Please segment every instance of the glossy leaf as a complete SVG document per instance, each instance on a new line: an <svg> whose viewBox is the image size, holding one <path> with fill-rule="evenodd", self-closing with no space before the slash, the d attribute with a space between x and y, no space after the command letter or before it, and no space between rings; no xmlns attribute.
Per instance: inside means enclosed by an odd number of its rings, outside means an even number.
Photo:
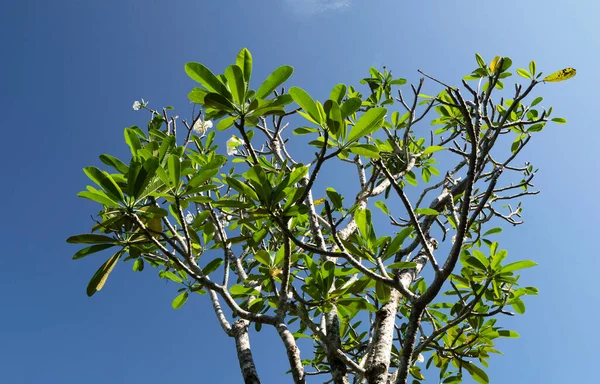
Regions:
<svg viewBox="0 0 600 384"><path fill-rule="evenodd" d="M379 150L376 145L366 144L355 144L348 148L352 153L363 156L375 159L379 159L380 157Z"/></svg>
<svg viewBox="0 0 600 384"><path fill-rule="evenodd" d="M232 96L233 101L239 105L242 105L245 101L246 87L246 83L244 77L243 71L238 65L232 65L227 67L224 73Z"/></svg>
<svg viewBox="0 0 600 384"><path fill-rule="evenodd" d="M415 209L415 214L419 214L435 216L440 214L439 212L433 209L422 207L424 208L419 208Z"/></svg>
<svg viewBox="0 0 600 384"><path fill-rule="evenodd" d="M428 146L423 152L423 154L424 156L435 152L440 151L446 149L442 146Z"/></svg>
<svg viewBox="0 0 600 384"><path fill-rule="evenodd" d="M263 99L270 95L274 90L282 84L292 75L293 71L293 67L289 66L281 66L274 70L261 85L256 92L255 97L261 99Z"/></svg>
<svg viewBox="0 0 600 384"><path fill-rule="evenodd" d="M231 95L222 82L207 68L203 65L199 63L194 62L190 62L185 65L185 71L188 76L199 83L208 90L215 93L219 94L224 97L230 99Z"/></svg>
<svg viewBox="0 0 600 384"><path fill-rule="evenodd" d="M84 169L85 174L93 181L102 188L111 199L118 201L123 201L124 196L122 191L111 176L107 173L95 167L90 166L85 168Z"/></svg>
<svg viewBox="0 0 600 384"><path fill-rule="evenodd" d="M342 84L337 84L332 90L329 98L337 103L338 105L342 103L343 98L345 97L347 88L346 85Z"/></svg>
<svg viewBox="0 0 600 384"><path fill-rule="evenodd" d="M534 262L530 260L522 260L524 261L520 261L509 264L505 266L501 269L501 273L504 273L532 267L537 266L537 263Z"/></svg>
<svg viewBox="0 0 600 384"><path fill-rule="evenodd" d="M180 308L185 304L187 300L189 295L189 291L185 291L183 292L177 296L176 296L172 302L172 308L176 310Z"/></svg>
<svg viewBox="0 0 600 384"><path fill-rule="evenodd" d="M375 132L376 131L381 128L385 116L387 112L387 109L378 107L380 108L373 108L364 113L352 128L347 139L349 143L356 141L365 136Z"/></svg>
<svg viewBox="0 0 600 384"><path fill-rule="evenodd" d="M318 110L314 101L307 92L302 89L298 87L293 87L289 89L289 93L292 97L295 102L318 124L322 123L321 122L320 114Z"/></svg>
<svg viewBox="0 0 600 384"><path fill-rule="evenodd" d="M252 60L252 56L250 52L247 48L243 48L238 54L236 58L236 63L242 70L244 79L247 84L249 84L251 78L253 61Z"/></svg>
<svg viewBox="0 0 600 384"><path fill-rule="evenodd" d="M468 361L465 361L463 365L463 366L475 381L482 384L487 384L489 383L489 379L486 373L479 367L472 363Z"/></svg>

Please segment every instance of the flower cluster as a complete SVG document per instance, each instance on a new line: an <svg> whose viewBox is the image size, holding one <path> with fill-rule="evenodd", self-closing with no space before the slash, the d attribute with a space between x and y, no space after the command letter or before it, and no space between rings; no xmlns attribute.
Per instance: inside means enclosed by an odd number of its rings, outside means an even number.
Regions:
<svg viewBox="0 0 600 384"><path fill-rule="evenodd" d="M207 130L213 127L213 124L211 120L203 121L202 119L198 118L195 122L192 128L194 132L201 135L205 134Z"/></svg>

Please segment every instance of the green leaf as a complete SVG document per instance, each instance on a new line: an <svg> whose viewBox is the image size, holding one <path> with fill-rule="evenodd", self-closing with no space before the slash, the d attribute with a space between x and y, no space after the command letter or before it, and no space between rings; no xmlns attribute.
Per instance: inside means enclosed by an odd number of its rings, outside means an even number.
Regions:
<svg viewBox="0 0 600 384"><path fill-rule="evenodd" d="M345 118L344 119L348 117L354 113L359 110L362 104L362 100L357 97L353 97L348 99L342 104L340 108L341 108L342 118Z"/></svg>
<svg viewBox="0 0 600 384"><path fill-rule="evenodd" d="M172 302L172 308L176 310L182 307L186 302L188 298L189 293L188 291L184 291L176 297L174 299Z"/></svg>
<svg viewBox="0 0 600 384"><path fill-rule="evenodd" d="M93 181L102 188L111 199L118 201L124 201L124 196L122 191L111 176L107 173L95 167L90 166L83 169L86 175Z"/></svg>
<svg viewBox="0 0 600 384"><path fill-rule="evenodd" d="M78 193L77 196L91 200L107 206L113 207L117 207L120 205L117 201L110 198L102 191L95 190L97 191L83 191Z"/></svg>
<svg viewBox="0 0 600 384"><path fill-rule="evenodd" d="M342 84L337 84L332 90L329 98L337 103L338 105L341 104L344 97L346 93L347 88L346 85Z"/></svg>
<svg viewBox="0 0 600 384"><path fill-rule="evenodd" d="M93 276L88 284L86 292L89 297L93 296L94 294L102 289L109 275L114 268L114 267L121 256L123 252L119 251L107 260L97 271Z"/></svg>
<svg viewBox="0 0 600 384"><path fill-rule="evenodd" d="M494 271L498 269L498 267L506 257L508 253L506 250L501 250L497 252L496 252L492 258L492 262L491 267Z"/></svg>
<svg viewBox="0 0 600 384"><path fill-rule="evenodd" d="M188 187L195 187L204 183L209 180L213 177L219 172L219 168L205 168L203 167L190 179L188 183Z"/></svg>
<svg viewBox="0 0 600 384"><path fill-rule="evenodd" d="M287 186L293 186L297 183L304 177L308 174L308 169L310 169L306 166L296 166L298 167L294 168L290 174L289 179Z"/></svg>
<svg viewBox="0 0 600 384"><path fill-rule="evenodd" d="M135 272L139 272L143 271L144 267L144 260L141 258L139 258L135 260L133 264L132 269Z"/></svg>
<svg viewBox="0 0 600 384"><path fill-rule="evenodd" d="M408 269L415 268L417 267L417 263L411 262L396 262L387 266L387 268L394 269Z"/></svg>
<svg viewBox="0 0 600 384"><path fill-rule="evenodd" d="M183 280L177 275L172 272L163 270L159 272L159 277L168 279L177 283L183 283Z"/></svg>
<svg viewBox="0 0 600 384"><path fill-rule="evenodd" d="M423 154L424 156L438 151L446 149L442 146L431 146L427 148L423 151Z"/></svg>
<svg viewBox="0 0 600 384"><path fill-rule="evenodd" d="M204 99L205 97L209 92L208 90L201 88L193 88L188 94L188 99L192 102L198 104L203 104L205 103Z"/></svg>
<svg viewBox="0 0 600 384"><path fill-rule="evenodd" d="M389 215L389 210L385 203L382 201L376 201L375 204L375 206L381 209L384 214Z"/></svg>
<svg viewBox="0 0 600 384"><path fill-rule="evenodd" d="M343 207L343 196L339 194L336 190L330 187L326 188L326 193L336 209L339 209Z"/></svg>
<svg viewBox="0 0 600 384"><path fill-rule="evenodd" d="M320 125L321 121L320 114L313 99L312 99L308 93L301 88L297 87L293 87L289 89L289 93L297 104L316 122Z"/></svg>
<svg viewBox="0 0 600 384"><path fill-rule="evenodd" d="M504 273L532 267L537 266L537 265L538 264L533 261L529 260L522 260L524 261L520 261L509 264L505 266L501 269L500 273Z"/></svg>
<svg viewBox="0 0 600 384"><path fill-rule="evenodd" d="M531 76L527 70L520 68L519 67L516 71L520 76L529 79L531 79Z"/></svg>
<svg viewBox="0 0 600 384"><path fill-rule="evenodd" d="M259 252L255 253L254 258L262 264L268 267L272 265L272 261L271 256L266 250L260 250Z"/></svg>
<svg viewBox="0 0 600 384"><path fill-rule="evenodd" d="M287 66L281 66L273 71L261 85L257 91L255 97L260 99L264 99L274 91L278 87L282 84L292 75L293 71L293 67L285 65Z"/></svg>
<svg viewBox="0 0 600 384"><path fill-rule="evenodd" d="M542 97L538 97L536 98L532 101L531 106L532 107L540 103L543 99Z"/></svg>
<svg viewBox="0 0 600 384"><path fill-rule="evenodd" d="M235 108L231 101L223 96L217 93L208 93L204 98L204 105L215 109L220 111L229 112L234 112Z"/></svg>
<svg viewBox="0 0 600 384"><path fill-rule="evenodd" d="M216 129L220 131L223 131L231 127L234 123L237 118L237 116L231 116L223 118L216 124Z"/></svg>
<svg viewBox="0 0 600 384"><path fill-rule="evenodd" d="M464 361L463 366L469 373L473 379L479 383L483 384L487 384L489 383L489 379L486 373L480 368L472 363L468 361Z"/></svg>
<svg viewBox="0 0 600 384"><path fill-rule="evenodd" d="M78 251L73 257L73 259L79 259L89 255L103 250L112 247L116 245L114 244L97 244L95 245L89 246Z"/></svg>
<svg viewBox="0 0 600 384"><path fill-rule="evenodd" d="M385 284L380 281L376 281L376 295L378 300L382 303L386 303L389 299L391 295L391 290L389 286Z"/></svg>
<svg viewBox="0 0 600 384"><path fill-rule="evenodd" d="M359 209L355 211L354 216L357 226L361 234L365 239L369 236L371 224L371 214L369 209L365 208L366 209Z"/></svg>
<svg viewBox="0 0 600 384"><path fill-rule="evenodd" d="M142 148L141 147L141 143L138 135L134 129L132 128L125 128L124 133L125 140L126 142L130 148L132 155L137 155L137 151Z"/></svg>
<svg viewBox="0 0 600 384"><path fill-rule="evenodd" d="M114 157L107 154L103 154L98 158L105 164L110 166L114 168L118 171L124 174L128 172L128 168L127 165L120 160Z"/></svg>
<svg viewBox="0 0 600 384"><path fill-rule="evenodd" d="M199 63L194 62L190 62L185 65L185 71L188 76L199 83L211 92L215 92L228 99L231 99L231 95L222 82L207 68L203 65Z"/></svg>
<svg viewBox="0 0 600 384"><path fill-rule="evenodd" d="M476 258L472 256L467 256L461 259L461 260L464 266L479 270L484 271L486 270L486 266L479 260Z"/></svg>
<svg viewBox="0 0 600 384"><path fill-rule="evenodd" d="M327 128L328 128L335 138L339 136L340 130L343 126L344 122L341 115L341 111L339 106L336 101L331 100L327 100L324 105L324 110L326 117Z"/></svg>
<svg viewBox="0 0 600 384"><path fill-rule="evenodd" d="M564 124L568 122L567 121L565 118L556 117L558 118L553 118L552 121L560 124Z"/></svg>
<svg viewBox="0 0 600 384"><path fill-rule="evenodd" d="M472 251L472 255L480 261L482 265L486 268L489 266L489 261L487 257L479 250L476 249Z"/></svg>
<svg viewBox="0 0 600 384"><path fill-rule="evenodd" d="M490 235L500 233L502 232L502 228L492 228L484 233L483 237Z"/></svg>
<svg viewBox="0 0 600 384"><path fill-rule="evenodd" d="M241 105L245 102L246 86L244 75L242 70L239 66L235 65L231 65L226 68L224 74L228 85L232 95L233 101L239 105Z"/></svg>
<svg viewBox="0 0 600 384"><path fill-rule="evenodd" d="M66 242L73 244L104 244L108 243L113 244L117 244L118 240L112 238L104 235L96 234L81 234L79 235L75 235L68 238Z"/></svg>
<svg viewBox="0 0 600 384"><path fill-rule="evenodd" d="M481 68L487 71L487 66L482 56L477 53L476 54L476 60L480 68Z"/></svg>
<svg viewBox="0 0 600 384"><path fill-rule="evenodd" d="M223 263L223 259L221 258L217 258L208 263L206 267L204 267L202 271L204 275L208 275L213 272Z"/></svg>
<svg viewBox="0 0 600 384"><path fill-rule="evenodd" d="M421 207L423 208L419 208L415 209L415 214L421 214L431 216L436 216L440 214L438 211L430 208Z"/></svg>
<svg viewBox="0 0 600 384"><path fill-rule="evenodd" d="M384 259L398 252L404 240L409 236L412 231L412 227L408 226L410 227L405 228L399 233L397 234L389 245L385 253L384 258Z"/></svg>
<svg viewBox="0 0 600 384"><path fill-rule="evenodd" d="M375 159L380 159L379 150L375 145L368 144L353 144L349 149L352 153L363 156Z"/></svg>
<svg viewBox="0 0 600 384"><path fill-rule="evenodd" d="M128 176L128 187L130 196L133 196L136 200L143 196L147 186L154 177L156 173L156 170L159 166L159 160L154 157L148 159L142 164L139 162L132 161L132 164L129 169Z"/></svg>
<svg viewBox="0 0 600 384"><path fill-rule="evenodd" d="M250 52L247 48L243 48L238 54L236 58L236 63L242 70L245 82L249 84L251 78L252 68L252 57Z"/></svg>
<svg viewBox="0 0 600 384"><path fill-rule="evenodd" d="M179 156L175 154L170 154L168 161L168 166L169 174L171 185L177 188L179 184L181 176L181 167L180 160Z"/></svg>
<svg viewBox="0 0 600 384"><path fill-rule="evenodd" d="M516 312L519 314L524 314L526 311L525 305L523 301L520 299L518 298L511 301L511 305L515 311Z"/></svg>
<svg viewBox="0 0 600 384"><path fill-rule="evenodd" d="M373 108L364 113L352 128L348 137L348 143L350 143L358 140L361 138L374 132L381 128L384 118L387 112L387 108L382 108Z"/></svg>
<svg viewBox="0 0 600 384"><path fill-rule="evenodd" d="M510 330L498 330L497 332L500 337L513 338L519 338L520 336L517 332Z"/></svg>

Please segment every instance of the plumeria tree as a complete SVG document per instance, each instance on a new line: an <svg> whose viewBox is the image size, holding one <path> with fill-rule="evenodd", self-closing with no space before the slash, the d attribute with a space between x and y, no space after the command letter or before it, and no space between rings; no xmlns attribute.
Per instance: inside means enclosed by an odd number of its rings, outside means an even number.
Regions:
<svg viewBox="0 0 600 384"><path fill-rule="evenodd" d="M552 108L541 108L542 97L534 97L534 90L543 83L571 78L576 71L568 68L543 78L532 61L527 69L517 69L525 84L503 89L512 63L508 57L496 57L488 64L477 54L477 68L457 85L450 85L427 74L416 84L408 87L405 79L393 77L391 71L372 68L361 89L345 84L335 85L325 102L318 102L300 87L282 88L294 69L282 65L261 82L251 81L253 63L250 52L244 48L222 74L216 75L200 63L187 63L184 71L199 84L188 95L197 108L188 122L170 114L171 107L154 110L143 100L132 107L150 112L147 130L134 126L125 129L125 140L132 154L125 162L105 153L100 158L107 170L87 166L84 171L94 184L78 194L102 206L90 233L70 237L67 242L87 245L75 254L75 260L98 252L114 250L93 276L86 290L89 297L101 290L118 261L131 261L134 272L157 268L159 278L173 281L179 290L171 305L177 310L194 295L206 295L225 334L234 339L244 383L260 383L260 367L255 366L249 338L250 325L263 332L276 331L289 360L290 382L303 383L314 380L338 383L419 383L429 376L436 382L459 383L467 373L480 383L488 383L485 369L497 338L519 336L499 325L498 318L525 313L524 296L537 294L537 288L520 286L518 271L536 265L532 260L513 260L494 238L504 225L521 225L521 199L537 193L531 184L537 170L528 162L516 164L525 147L551 119ZM343 177L344 183L337 191L332 183ZM425 84L438 90L425 95ZM215 144L226 141L225 149Z"/></svg>

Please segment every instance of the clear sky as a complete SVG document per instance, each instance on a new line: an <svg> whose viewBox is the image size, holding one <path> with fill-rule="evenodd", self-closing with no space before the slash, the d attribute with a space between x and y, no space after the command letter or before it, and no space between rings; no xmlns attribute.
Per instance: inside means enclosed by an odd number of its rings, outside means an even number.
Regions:
<svg viewBox="0 0 600 384"><path fill-rule="evenodd" d="M504 356L492 357L489 373L492 383L596 383L598 298L598 163L597 91L600 87L598 38L600 3L592 0L571 2L551 0L461 1L324 0L194 1L120 0L90 1L7 0L0 11L0 85L3 180L0 188L3 205L0 286L0 381L8 384L37 383L194 383L241 382L233 340L223 335L205 297L196 297L176 312L170 308L177 287L157 278L154 271L132 274L130 264L119 264L103 291L88 299L85 286L104 258L91 256L74 262L70 258L78 248L64 242L69 235L88 231L97 206L75 196L87 183L82 167L100 164L97 156L105 152L124 158L128 150L123 141L123 127L144 124L147 116L131 110L132 101L145 98L153 108L174 104L182 117L191 113L186 94L193 85L182 70L186 61L200 61L219 74L243 46L254 54L254 79L262 79L278 65L291 64L296 70L288 85L300 85L318 99L325 99L335 83L357 84L371 66L388 66L394 74L415 81L418 68L454 84L475 68L475 51L489 60L497 55L510 56L516 66L525 67L532 58L544 73L575 66L579 75L570 81L539 87L544 103L555 106L555 115L568 118L568 125L549 125L529 147L525 157L541 169L535 181L542 194L525 201L525 226L505 230L499 240L514 259L535 259L540 266L523 273L522 281L540 288L541 296L526 298L527 314L502 320L500 324L521 334L521 338L500 342ZM272 329L250 338L263 384L288 382L284 350Z"/></svg>

